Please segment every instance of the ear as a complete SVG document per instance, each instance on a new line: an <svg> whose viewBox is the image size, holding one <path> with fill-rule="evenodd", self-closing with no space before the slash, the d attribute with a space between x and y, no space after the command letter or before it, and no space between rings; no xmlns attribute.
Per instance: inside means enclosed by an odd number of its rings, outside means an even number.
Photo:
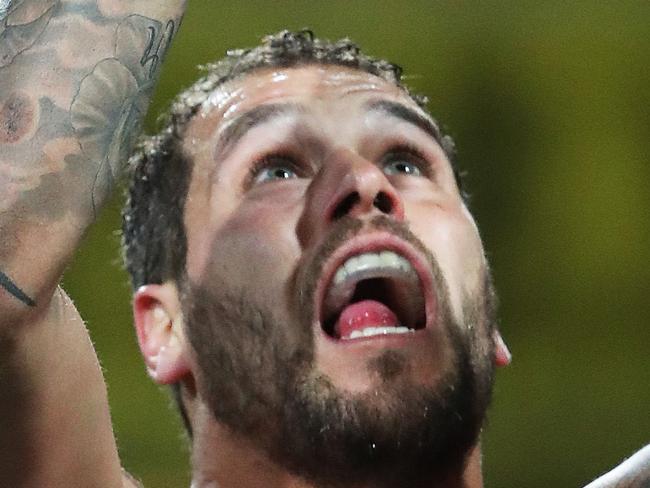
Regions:
<svg viewBox="0 0 650 488"><path fill-rule="evenodd" d="M156 382L160 384L171 384L177 382L190 372L182 324L182 317L177 288L173 283L168 282L163 284L152 284L143 286L137 290L134 296L133 306L135 325L139 346L145 362L149 376Z"/></svg>
<svg viewBox="0 0 650 488"><path fill-rule="evenodd" d="M493 339L495 347L494 351L494 362L496 366L501 367L506 366L510 364L512 360L512 356L500 333L497 329L494 329L493 335Z"/></svg>

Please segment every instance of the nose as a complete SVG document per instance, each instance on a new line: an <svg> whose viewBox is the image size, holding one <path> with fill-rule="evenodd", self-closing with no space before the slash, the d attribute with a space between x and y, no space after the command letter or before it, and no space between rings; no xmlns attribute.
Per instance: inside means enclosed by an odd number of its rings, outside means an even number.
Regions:
<svg viewBox="0 0 650 488"><path fill-rule="evenodd" d="M342 149L332 153L323 163L321 168L312 181L306 195L306 203L298 225L298 236L304 247L311 242L320 240L328 230L329 226L343 217L348 216L360 219L377 215L386 215L400 221L404 220L404 207L401 198L382 170L374 163L347 149Z"/></svg>

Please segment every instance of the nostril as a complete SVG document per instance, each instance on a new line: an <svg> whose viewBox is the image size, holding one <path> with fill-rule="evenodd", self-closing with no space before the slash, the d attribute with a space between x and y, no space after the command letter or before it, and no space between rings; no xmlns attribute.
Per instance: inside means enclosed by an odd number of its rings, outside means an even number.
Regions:
<svg viewBox="0 0 650 488"><path fill-rule="evenodd" d="M391 198L383 191L378 193L373 201L373 206L385 214L391 214L393 210L393 202Z"/></svg>
<svg viewBox="0 0 650 488"><path fill-rule="evenodd" d="M344 216L348 214L353 207L360 202L360 196L357 192L353 192L344 198L335 208L332 214L332 220L337 220Z"/></svg>

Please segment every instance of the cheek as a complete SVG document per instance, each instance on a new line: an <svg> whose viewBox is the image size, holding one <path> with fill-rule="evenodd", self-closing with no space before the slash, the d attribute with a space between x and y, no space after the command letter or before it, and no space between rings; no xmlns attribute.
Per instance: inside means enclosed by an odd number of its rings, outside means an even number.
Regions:
<svg viewBox="0 0 650 488"><path fill-rule="evenodd" d="M196 249L200 249L201 259L194 259L192 278L205 282L217 280L223 282L227 286L246 288L254 288L258 285L264 285L268 288L279 288L292 270L298 255L299 249L295 235L295 218L287 205L275 205L268 202L258 202L252 201L238 206L228 213L225 205L220 206L221 212L213 212L213 222L198 230L201 235L196 241L203 243ZM270 287L268 283L276 281L278 286Z"/></svg>
<svg viewBox="0 0 650 488"><path fill-rule="evenodd" d="M481 287L483 272L485 268L485 259L482 245L478 231L473 219L464 206L451 211L439 207L434 211L428 213L429 217L416 221L411 225L412 229L432 252L438 263L448 285L451 304L456 318L460 319L463 297L476 293Z"/></svg>

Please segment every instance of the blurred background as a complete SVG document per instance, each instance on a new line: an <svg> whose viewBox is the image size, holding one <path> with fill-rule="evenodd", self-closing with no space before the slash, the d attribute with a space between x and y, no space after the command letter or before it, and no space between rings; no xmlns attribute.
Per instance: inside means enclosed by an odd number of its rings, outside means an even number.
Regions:
<svg viewBox="0 0 650 488"><path fill-rule="evenodd" d="M484 435L484 469L487 487L578 487L650 441L650 90L650 2L466 2L400 1L257 2L192 0L180 32L168 56L146 128L153 131L157 114L167 106L172 96L196 78L195 66L219 58L227 48L253 46L262 35L282 29L310 27L317 35L331 39L350 36L368 52L402 64L410 87L429 96L431 112L455 138L471 195L471 208L479 223L500 294L502 330L515 358L512 366L498 373L494 399ZM117 438L125 467L151 488L189 487L188 451L179 421L165 390L155 387L146 376L136 345L132 326L129 285L119 255L120 198L114 198L90 233L65 277L65 285L86 320L105 371Z"/></svg>

